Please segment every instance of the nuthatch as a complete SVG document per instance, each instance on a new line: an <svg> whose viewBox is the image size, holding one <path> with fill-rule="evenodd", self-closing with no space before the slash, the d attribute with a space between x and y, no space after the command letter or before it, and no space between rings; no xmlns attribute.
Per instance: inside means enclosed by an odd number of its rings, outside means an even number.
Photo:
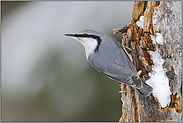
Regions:
<svg viewBox="0 0 183 123"><path fill-rule="evenodd" d="M149 95L149 94L152 90L152 88L148 85L146 83L142 82L138 75L136 70L129 57L127 53L124 49L122 45L114 38L110 36L103 34L100 33L96 31L90 30L85 30L75 34L65 34L65 35L70 37L76 39L84 46L87 60L89 61L93 68L109 77L122 83L124 83L136 88L139 92L145 96Z"/></svg>

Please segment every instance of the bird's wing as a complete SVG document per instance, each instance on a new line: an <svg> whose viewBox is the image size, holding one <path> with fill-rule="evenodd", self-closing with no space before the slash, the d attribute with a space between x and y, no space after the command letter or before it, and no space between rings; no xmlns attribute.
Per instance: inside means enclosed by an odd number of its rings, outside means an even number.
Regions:
<svg viewBox="0 0 183 123"><path fill-rule="evenodd" d="M133 81L131 77L132 75L132 71L128 69L124 66L122 66L116 63L115 63L111 64L111 65L107 67L102 71L100 72L102 73L113 79L123 83L131 85L135 85L135 83L133 83Z"/></svg>
<svg viewBox="0 0 183 123"><path fill-rule="evenodd" d="M122 44L120 44L116 41L117 40L113 38L114 41L116 45L112 45L115 46L113 50L115 50L115 59L106 67L101 72L108 76L108 77L113 78L113 79L121 82L127 84L137 86L135 85L139 85L139 80L137 83L136 81L134 82L132 78L132 77L136 77L137 73L135 68L132 63L128 55L121 45Z"/></svg>
<svg viewBox="0 0 183 123"><path fill-rule="evenodd" d="M116 39L112 37L112 40L113 38L115 45L116 43L115 47L116 45L115 49L117 56L117 58L115 62L120 65L124 66L131 70L133 73L134 74L136 75L137 73L135 68L132 63L132 62L129 57L129 55L124 49L122 45L118 42L117 41Z"/></svg>
<svg viewBox="0 0 183 123"><path fill-rule="evenodd" d="M120 43L115 40L117 39L112 38L109 43L104 43L102 47L98 50L101 52L97 52L88 58L91 64L95 69L113 79L123 83L136 86L137 85L136 82L133 81L133 77L136 77L137 73L136 70L130 60L127 53L126 52L120 44Z"/></svg>

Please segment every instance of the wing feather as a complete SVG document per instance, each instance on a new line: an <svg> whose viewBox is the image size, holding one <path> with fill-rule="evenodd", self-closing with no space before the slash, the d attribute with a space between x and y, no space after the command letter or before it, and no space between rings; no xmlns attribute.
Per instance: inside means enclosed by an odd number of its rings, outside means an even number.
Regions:
<svg viewBox="0 0 183 123"><path fill-rule="evenodd" d="M104 69L106 71L101 71L101 72L110 77L114 79L115 80L119 81L123 83L131 85L135 85L135 82L134 84L131 78L132 74L132 71L128 69L124 66L119 65L119 64L114 63Z"/></svg>

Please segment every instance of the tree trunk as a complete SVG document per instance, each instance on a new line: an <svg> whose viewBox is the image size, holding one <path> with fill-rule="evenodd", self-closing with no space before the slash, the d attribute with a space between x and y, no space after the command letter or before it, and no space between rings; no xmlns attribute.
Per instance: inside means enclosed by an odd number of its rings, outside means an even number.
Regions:
<svg viewBox="0 0 183 123"><path fill-rule="evenodd" d="M162 65L158 66L163 69L161 70L166 70L164 75L167 80L168 87L167 92L163 92L164 84L158 87L160 90L158 95L158 97L154 94L159 92L155 90L155 85L153 88L153 92L149 96L145 97L139 94L136 89L125 84L121 84L122 100L122 115L119 122L155 122L164 121L162 122L171 121L182 121L182 103L181 99L182 93L182 66L181 68L182 60L182 14L181 1L160 1L162 2L154 1L135 1L132 12L132 19L130 24L120 29L113 29L114 33L123 33L123 39L122 44L130 55L132 59L134 65L137 71L141 70L140 78L145 82L152 86L156 80L154 80L148 83L152 78L151 78L155 73L153 68L157 61L152 57L152 53L156 53L160 56L159 60L164 61ZM170 101L164 106L160 100L159 96L163 96L169 94Z"/></svg>

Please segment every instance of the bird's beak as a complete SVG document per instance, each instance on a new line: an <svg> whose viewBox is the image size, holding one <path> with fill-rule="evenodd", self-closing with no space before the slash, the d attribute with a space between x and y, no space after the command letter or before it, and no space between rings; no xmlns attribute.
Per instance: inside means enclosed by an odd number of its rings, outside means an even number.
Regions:
<svg viewBox="0 0 183 123"><path fill-rule="evenodd" d="M75 34L65 34L65 36L75 37Z"/></svg>
<svg viewBox="0 0 183 123"><path fill-rule="evenodd" d="M77 38L75 34L66 34L64 35L74 39L78 39Z"/></svg>

